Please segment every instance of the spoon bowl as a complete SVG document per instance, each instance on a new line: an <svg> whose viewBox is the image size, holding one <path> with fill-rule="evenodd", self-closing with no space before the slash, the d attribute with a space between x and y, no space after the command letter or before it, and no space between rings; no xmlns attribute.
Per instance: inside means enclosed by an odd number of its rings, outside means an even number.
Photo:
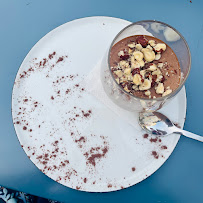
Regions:
<svg viewBox="0 0 203 203"><path fill-rule="evenodd" d="M173 133L180 134L190 138L195 139L199 141L203 142L203 137L187 131L177 128L172 122L171 120L164 115L158 112L143 112L139 114L139 123L142 128L149 133L160 136L166 136Z"/></svg>

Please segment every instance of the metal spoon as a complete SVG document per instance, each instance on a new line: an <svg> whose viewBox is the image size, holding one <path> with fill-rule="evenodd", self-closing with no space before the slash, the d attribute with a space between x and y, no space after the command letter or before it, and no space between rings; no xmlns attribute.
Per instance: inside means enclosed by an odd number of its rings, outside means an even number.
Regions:
<svg viewBox="0 0 203 203"><path fill-rule="evenodd" d="M184 130L178 128L164 115L158 112L154 112L152 113L140 113L139 118L139 123L142 128L148 132L154 134L154 135L165 136L174 133L180 134L193 139L203 142L203 136L200 136Z"/></svg>

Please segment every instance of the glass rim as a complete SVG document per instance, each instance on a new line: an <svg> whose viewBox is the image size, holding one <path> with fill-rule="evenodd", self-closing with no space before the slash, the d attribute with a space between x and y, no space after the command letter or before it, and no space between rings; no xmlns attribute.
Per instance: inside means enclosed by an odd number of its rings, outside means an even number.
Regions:
<svg viewBox="0 0 203 203"><path fill-rule="evenodd" d="M119 32L114 38L110 46L108 53L108 64L110 73L113 79L113 80L116 84L120 90L126 93L130 96L137 99L149 101L159 101L167 99L172 97L179 92L185 83L189 75L191 68L191 55L189 47L187 42L180 32L178 31L174 28L168 24L160 21L154 20L144 20L140 21L134 22L129 25L125 27L120 31ZM186 75L183 80L181 85L177 86L179 87L177 88L169 94L165 96L156 98L144 98L138 97L134 95L131 94L122 88L116 81L111 70L110 61L110 53L113 46L116 40L121 33L130 27L137 24L141 23L145 23L146 22L156 22L167 26L174 30L177 34L178 33L181 38L184 42L186 46L187 50L189 54L189 69Z"/></svg>

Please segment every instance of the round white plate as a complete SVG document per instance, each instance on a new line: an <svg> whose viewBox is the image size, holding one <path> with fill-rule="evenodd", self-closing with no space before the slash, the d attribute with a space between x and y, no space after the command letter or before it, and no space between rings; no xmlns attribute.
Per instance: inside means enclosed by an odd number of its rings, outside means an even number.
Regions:
<svg viewBox="0 0 203 203"><path fill-rule="evenodd" d="M144 133L137 124L136 129L123 119L113 112L94 97L87 92L81 84L84 79L102 57L108 46L114 37L123 27L127 26L130 22L116 18L106 17L90 17L71 21L53 30L44 37L33 47L24 60L17 74L13 90L12 101L12 112L15 129L20 142L23 148L34 164L45 174L54 180L66 186L84 191L99 192L113 191L128 187L141 181L156 171L166 160L172 152L178 141L179 135L173 135L156 140L152 139L154 137L143 138ZM162 111L174 121L178 122L182 127L184 123L186 108L186 98L184 87L177 96L168 106L164 107ZM156 151L157 155L153 155Z"/></svg>

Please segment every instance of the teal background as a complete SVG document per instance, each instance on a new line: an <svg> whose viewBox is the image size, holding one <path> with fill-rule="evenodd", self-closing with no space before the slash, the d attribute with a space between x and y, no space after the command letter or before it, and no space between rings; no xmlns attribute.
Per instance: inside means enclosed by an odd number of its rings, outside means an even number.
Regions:
<svg viewBox="0 0 203 203"><path fill-rule="evenodd" d="M171 25L181 32L187 41L191 50L192 58L192 67L190 75L186 83L187 99L187 116L184 129L203 135L203 44L203 1L199 0L192 0L192 4L187 0L132 0L55 0L0 0L0 24L1 28L0 35L0 130L0 185L13 189L23 191L32 194L65 202L117 202L185 202L203 202L203 144L181 136L181 138L174 152L164 165L154 174L142 182L130 188L115 192L107 193L89 193L73 190L65 187L53 181L40 172L28 158L20 146L16 136L12 122L11 111L11 101L12 87L14 82L15 76L22 61L28 52L37 41L51 30L62 24L75 19L90 16L109 16L121 18L131 21L137 21L147 19L154 19L165 22Z"/></svg>

